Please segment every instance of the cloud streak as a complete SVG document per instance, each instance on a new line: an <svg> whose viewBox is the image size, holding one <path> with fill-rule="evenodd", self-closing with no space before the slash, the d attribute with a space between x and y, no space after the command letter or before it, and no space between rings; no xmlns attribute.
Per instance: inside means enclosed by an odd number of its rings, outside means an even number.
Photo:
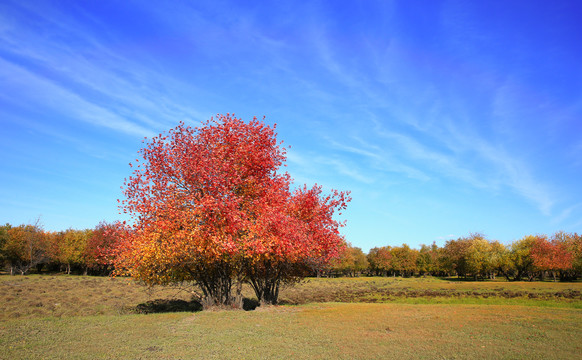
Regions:
<svg viewBox="0 0 582 360"><path fill-rule="evenodd" d="M149 137L153 135L152 131L132 122L121 116L82 98L78 95L46 79L40 77L20 67L0 59L0 76L3 80L3 87L8 93L3 96L5 101L12 102L24 107L31 103L41 105L70 119L77 119L93 125L106 128L127 134L143 137ZM27 94L25 98L19 99L13 99L9 94L11 93Z"/></svg>
<svg viewBox="0 0 582 360"><path fill-rule="evenodd" d="M60 112L67 112L89 123L129 134L150 136L180 121L204 120L208 115L171 98L200 94L198 89L153 70L151 60L147 67L137 62L129 60L89 34L86 28L69 17L64 17L56 11L41 12L36 9L26 9L28 16L37 18L37 29L31 30L25 23L9 20L0 31L0 41L3 51L4 76L9 76L7 69L13 69L30 80L30 84L18 84L27 87L35 94L37 100L47 104L60 103ZM79 52L79 47L87 49Z"/></svg>
<svg viewBox="0 0 582 360"><path fill-rule="evenodd" d="M345 56L333 47L330 35L320 28L316 33L315 42L321 64L347 89L360 95L348 100L359 108L364 108L370 130L364 131L361 120L345 126L342 132L348 134L365 134L367 148L352 146L353 138L329 141L331 148L347 152L364 159L377 167L402 173L412 178L425 181L436 176L468 184L473 187L495 194L505 189L512 191L535 206L543 214L549 217L555 204L555 190L534 174L533 169L517 150L505 150L507 144L519 139L506 128L495 127L501 117L516 122L516 101L501 103L499 95L508 89L504 82L497 87L488 73L482 73L488 79L483 90L490 96L480 102L494 108L493 117L482 113L468 120L467 114L474 114L476 109L466 106L466 97L450 98L449 91L440 91L432 85L431 78L402 77L415 71L404 62L406 57L397 39L390 39L392 56L389 67L379 61L362 61L368 57L379 58L373 51L355 58L348 69L338 58ZM373 82L373 78L384 79L383 83ZM376 68L370 68L369 63L376 64ZM484 126L488 134L482 134ZM363 64L369 64L364 71ZM476 78L481 76L478 72Z"/></svg>

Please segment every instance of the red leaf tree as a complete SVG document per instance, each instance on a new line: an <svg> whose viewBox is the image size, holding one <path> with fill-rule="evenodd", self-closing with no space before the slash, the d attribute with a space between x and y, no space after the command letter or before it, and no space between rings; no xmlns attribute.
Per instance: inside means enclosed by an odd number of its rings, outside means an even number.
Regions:
<svg viewBox="0 0 582 360"><path fill-rule="evenodd" d="M123 239L127 237L128 227L123 223L118 221L110 223L102 221L93 229L87 241L84 254L83 254L86 266L86 268L98 273L106 273L111 270L114 262L115 252L119 244Z"/></svg>
<svg viewBox="0 0 582 360"><path fill-rule="evenodd" d="M555 282L556 279L556 272L560 271L564 272L572 269L572 255L568 248L567 243L560 241L558 237L549 240L544 236L536 236L535 241L531 249L531 255L534 265L538 270L551 272Z"/></svg>
<svg viewBox="0 0 582 360"><path fill-rule="evenodd" d="M273 207L263 207L264 213L254 222L263 228L258 232L253 232L245 250L245 280L250 283L259 301L264 303L277 304L280 286L296 282L314 271L319 271L328 266L332 260L338 258L345 241L340 237L339 228L344 224L334 220L333 216L336 211L345 209L350 199L347 193L335 191L328 195L323 196L321 186L314 185L311 189L305 186L285 195L284 202L269 202Z"/></svg>
<svg viewBox="0 0 582 360"><path fill-rule="evenodd" d="M313 263L325 263L335 256L341 243L338 230L342 224L332 220L334 211L344 209L349 198L346 193L335 192L328 196L322 196L320 187L290 191L291 180L289 174L278 172L285 160L285 149L277 142L274 127L270 127L255 118L248 123L227 114L209 120L199 127L192 128L182 123L167 133L155 137L140 151L143 161L136 160L133 173L126 181L123 188L125 198L121 203L121 209L133 218L133 229L119 245L115 267L149 285L193 282L202 292L203 306L224 305L235 306L241 302L240 294L232 296L232 286L248 280L253 286L259 300L276 303L279 284L291 281L303 275L305 267Z"/></svg>

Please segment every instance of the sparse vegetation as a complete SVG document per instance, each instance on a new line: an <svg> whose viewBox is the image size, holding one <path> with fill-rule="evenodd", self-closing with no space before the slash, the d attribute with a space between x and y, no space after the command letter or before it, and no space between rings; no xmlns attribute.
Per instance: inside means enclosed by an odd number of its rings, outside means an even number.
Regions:
<svg viewBox="0 0 582 360"><path fill-rule="evenodd" d="M570 359L580 355L582 328L582 283L488 281L468 282L430 277L412 278L385 277L315 278L282 290L280 297L284 306L259 306L251 287L242 288L246 307L256 311L201 311L201 305L185 292L165 287L146 288L126 278L57 275L2 276L0 278L0 338L1 358L54 359L74 356L79 359L120 358L162 359L187 358L300 359L313 358L364 359L385 358L417 359L454 358L518 358Z"/></svg>
<svg viewBox="0 0 582 360"><path fill-rule="evenodd" d="M504 281L472 282L454 281L430 277L419 278L358 277L354 278L311 278L292 287L283 288L280 295L281 304L291 305L330 302L399 303L449 304L507 304L582 309L582 282L510 282ZM119 315L137 313L192 311L201 310L200 304L188 292L175 288L158 286L149 289L126 278L112 278L87 276L47 275L12 276L0 276L0 300L3 310L0 314L0 320L23 318L104 315ZM246 309L257 307L257 299L249 285L242 288Z"/></svg>
<svg viewBox="0 0 582 360"><path fill-rule="evenodd" d="M160 287L150 290L124 278L116 278L81 276L70 276L31 275L27 276L0 276L0 300L3 310L0 314L0 320L15 318L109 315L127 314L147 309L148 303L152 303L159 299L164 299L169 305L173 301L190 301L190 296L175 289Z"/></svg>
<svg viewBox="0 0 582 360"><path fill-rule="evenodd" d="M476 282L459 281L455 278L449 279L444 279L429 277L409 278L362 277L358 278L343 278L321 279L312 278L299 286L286 289L282 296L284 304L304 304L314 302L356 302L379 303L412 303L435 304L508 304L538 306L582 308L582 283L524 282L509 282L502 280L484 282L480 281Z"/></svg>

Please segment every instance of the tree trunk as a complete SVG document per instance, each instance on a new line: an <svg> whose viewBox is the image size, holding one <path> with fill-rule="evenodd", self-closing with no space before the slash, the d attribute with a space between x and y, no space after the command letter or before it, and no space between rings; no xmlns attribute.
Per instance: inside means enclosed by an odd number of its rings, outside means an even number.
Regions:
<svg viewBox="0 0 582 360"><path fill-rule="evenodd" d="M203 292L202 306L207 309L216 306L238 307L242 309L242 297L233 296L231 292L233 281L233 267L226 262L218 261L218 262L207 264L200 263L201 268L197 269L193 274L196 279L197 284Z"/></svg>

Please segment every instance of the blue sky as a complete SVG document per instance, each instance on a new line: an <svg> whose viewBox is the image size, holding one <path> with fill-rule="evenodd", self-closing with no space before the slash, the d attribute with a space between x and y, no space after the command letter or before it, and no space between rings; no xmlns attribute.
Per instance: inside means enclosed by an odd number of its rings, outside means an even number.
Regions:
<svg viewBox="0 0 582 360"><path fill-rule="evenodd" d="M290 146L287 169L298 185L318 183L329 189L351 190L353 199L343 218L348 222L343 232L353 245L363 248L406 243L415 247L479 232L507 244L528 234L582 231L582 24L582 5L577 1L330 1L326 2L196 1L3 1L0 7L0 223L30 223L39 217L47 230L94 227L101 220L112 221L119 218L116 200L122 196L120 188L145 137L152 137L184 121L192 126L218 113L233 113L245 119L266 116L267 124L277 123L278 137Z"/></svg>

